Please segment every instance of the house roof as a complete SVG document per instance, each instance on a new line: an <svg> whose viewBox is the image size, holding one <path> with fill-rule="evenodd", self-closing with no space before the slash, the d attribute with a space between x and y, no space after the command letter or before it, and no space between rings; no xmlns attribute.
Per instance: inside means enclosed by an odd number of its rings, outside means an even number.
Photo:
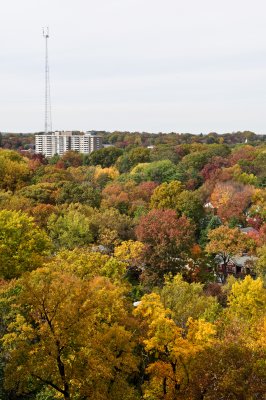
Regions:
<svg viewBox="0 0 266 400"><path fill-rule="evenodd" d="M239 266L244 267L246 264L255 262L257 259L257 257L246 255L241 255L243 256L238 256L232 257L232 261L235 265Z"/></svg>
<svg viewBox="0 0 266 400"><path fill-rule="evenodd" d="M258 234L258 231L252 227L244 227L246 228L242 228L240 229L242 233L252 233L250 232Z"/></svg>
<svg viewBox="0 0 266 400"><path fill-rule="evenodd" d="M235 256L230 258L229 264L234 264L237 266L243 267L247 265L247 264L251 264L257 260L257 257L252 256L248 255L244 254L246 255L239 256ZM223 261L222 259L218 254L215 258L215 260L219 263L223 263Z"/></svg>

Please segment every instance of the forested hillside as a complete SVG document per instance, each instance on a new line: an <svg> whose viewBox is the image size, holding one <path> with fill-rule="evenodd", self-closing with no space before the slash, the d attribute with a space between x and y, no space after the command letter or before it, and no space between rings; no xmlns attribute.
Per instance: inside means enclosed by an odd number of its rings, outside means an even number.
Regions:
<svg viewBox="0 0 266 400"><path fill-rule="evenodd" d="M112 145L84 156L73 152L47 159L40 155L19 153L6 139L4 148L0 149L0 308L1 320L0 399L75 400L166 400L265 399L266 385L266 149L264 137L248 132L224 135L131 134L119 133L103 133L105 143ZM26 142L16 148L24 149L31 146Z"/></svg>

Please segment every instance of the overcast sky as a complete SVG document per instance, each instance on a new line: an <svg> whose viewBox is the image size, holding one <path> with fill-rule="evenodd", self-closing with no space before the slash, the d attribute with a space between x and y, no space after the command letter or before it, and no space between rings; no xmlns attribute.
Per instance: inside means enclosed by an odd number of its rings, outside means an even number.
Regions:
<svg viewBox="0 0 266 400"><path fill-rule="evenodd" d="M266 134L266 0L260 0L182 0L10 0L1 2L0 47L0 131L31 132L44 130L44 40L42 36L42 27L48 25L50 29L49 54L53 129L153 131L204 133L215 131L220 133L241 130L249 130Z"/></svg>

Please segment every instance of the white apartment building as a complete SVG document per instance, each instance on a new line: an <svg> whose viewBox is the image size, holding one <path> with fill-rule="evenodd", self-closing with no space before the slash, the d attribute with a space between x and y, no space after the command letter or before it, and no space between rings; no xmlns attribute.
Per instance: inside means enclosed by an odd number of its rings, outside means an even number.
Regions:
<svg viewBox="0 0 266 400"><path fill-rule="evenodd" d="M88 154L103 147L102 142L102 136L93 135L88 132L84 133L78 133L70 131L57 131L47 134L41 134L35 135L35 152L36 154L40 153L44 155L49 158L56 154L61 155L70 150L76 151L84 154Z"/></svg>

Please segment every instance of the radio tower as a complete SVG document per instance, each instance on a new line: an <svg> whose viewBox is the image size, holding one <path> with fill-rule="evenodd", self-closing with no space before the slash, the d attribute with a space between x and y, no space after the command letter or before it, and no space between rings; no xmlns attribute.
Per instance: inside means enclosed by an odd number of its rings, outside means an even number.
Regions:
<svg viewBox="0 0 266 400"><path fill-rule="evenodd" d="M48 57L48 48L49 28L47 28L49 27L43 28L43 36L45 40L45 121L44 126L45 134L52 131L52 124L51 107L50 86L49 68Z"/></svg>

